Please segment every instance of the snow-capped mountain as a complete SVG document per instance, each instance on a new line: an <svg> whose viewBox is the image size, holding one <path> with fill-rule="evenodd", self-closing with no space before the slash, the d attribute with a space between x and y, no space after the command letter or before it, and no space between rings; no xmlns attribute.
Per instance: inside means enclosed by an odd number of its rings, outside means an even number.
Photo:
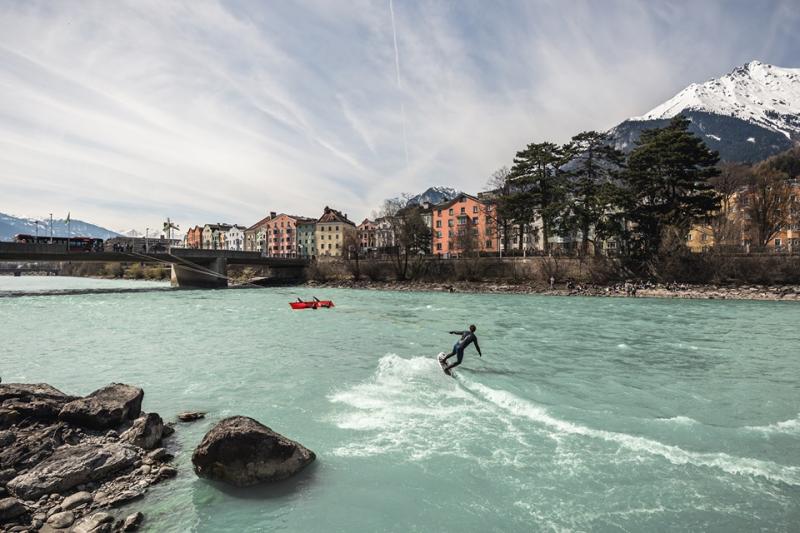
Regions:
<svg viewBox="0 0 800 533"><path fill-rule="evenodd" d="M784 68L752 61L719 78L709 80L701 84L693 83L675 96L641 116L629 119L612 130L618 149L629 150L643 129L663 126L674 116L682 114L692 121L691 130L705 141L711 148L719 151L722 159L730 161L756 161L789 148L796 142L800 142L800 69Z"/></svg>
<svg viewBox="0 0 800 533"><path fill-rule="evenodd" d="M671 118L686 110L695 111L703 111L715 114L735 117L785 135L787 138L800 140L800 69L782 68L756 61L752 61L717 79L713 79L701 84L693 83L670 100L656 107L641 117L635 117L630 120L647 120Z"/></svg>
<svg viewBox="0 0 800 533"><path fill-rule="evenodd" d="M432 204L436 204L448 201L454 198L460 194L460 191L447 187L431 187L422 193L409 198L406 205L408 206L417 205L427 202Z"/></svg>
<svg viewBox="0 0 800 533"><path fill-rule="evenodd" d="M38 220L14 216L0 213L0 241L11 241L16 234L25 234L36 235L38 225L38 236L50 236L50 223L49 219ZM82 236L106 239L119 236L119 234L101 227L76 219L72 219L69 225L70 236ZM53 220L53 236L66 236L68 227L65 220Z"/></svg>

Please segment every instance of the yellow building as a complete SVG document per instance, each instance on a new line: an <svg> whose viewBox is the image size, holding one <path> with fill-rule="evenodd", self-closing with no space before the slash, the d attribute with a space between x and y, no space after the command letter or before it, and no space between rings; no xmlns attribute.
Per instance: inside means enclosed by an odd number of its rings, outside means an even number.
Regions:
<svg viewBox="0 0 800 533"><path fill-rule="evenodd" d="M704 252L717 245L747 253L754 249L752 224L747 209L749 202L753 201L753 194L744 189L731 195L724 204L713 226L709 224L694 224L687 236L686 246L693 252ZM760 251L783 253L800 253L800 183L793 180L790 184L792 194L788 197L786 219Z"/></svg>
<svg viewBox="0 0 800 533"><path fill-rule="evenodd" d="M687 236L687 246L691 251L696 253L708 251L710 248L714 246L714 239L713 230L711 225L703 225L697 224L692 226Z"/></svg>
<svg viewBox="0 0 800 533"><path fill-rule="evenodd" d="M340 257L346 254L347 246L356 243L357 235L357 230L355 224L348 219L346 215L336 210L326 206L323 214L316 223L315 234L317 257Z"/></svg>

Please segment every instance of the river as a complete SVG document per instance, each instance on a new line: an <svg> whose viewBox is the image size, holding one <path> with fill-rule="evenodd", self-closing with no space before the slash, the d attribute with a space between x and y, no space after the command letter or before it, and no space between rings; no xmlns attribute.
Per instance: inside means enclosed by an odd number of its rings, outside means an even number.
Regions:
<svg viewBox="0 0 800 533"><path fill-rule="evenodd" d="M145 511L145 531L171 532L266 531L312 532L555 531L797 531L800 513L800 306L794 303L730 301L630 299L326 290L315 295L334 300L335 309L292 311L287 302L314 294L307 287L239 290L84 293L0 298L0 374L4 382L47 382L71 394L86 394L112 381L136 384L145 390L144 408L171 420L181 410L207 410L207 419L178 427L174 442L179 478L155 487L131 508ZM276 487L238 491L219 488L197 478L191 470L190 453L215 421L230 415L248 415L315 450L319 460L297 478ZM448 331L463 328L475 322L483 356L470 347L454 379L443 375L434 357L456 340ZM0 277L0 293L109 287L99 280ZM141 282L115 282L114 288L159 287Z"/></svg>

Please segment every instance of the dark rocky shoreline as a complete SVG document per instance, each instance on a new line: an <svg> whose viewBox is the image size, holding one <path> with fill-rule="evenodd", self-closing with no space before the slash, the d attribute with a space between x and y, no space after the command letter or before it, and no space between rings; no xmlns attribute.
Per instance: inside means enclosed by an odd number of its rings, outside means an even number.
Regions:
<svg viewBox="0 0 800 533"><path fill-rule="evenodd" d="M693 299L751 300L782 301L800 301L800 285L780 285L772 286L754 285L732 286L644 283L621 283L609 285L573 284L557 283L553 289L535 284L491 282L451 282L443 283L410 281L402 282L395 281L385 282L344 280L323 282L308 281L305 286L309 288L338 288L411 292L439 292L493 294L527 294L557 296L630 297Z"/></svg>
<svg viewBox="0 0 800 533"><path fill-rule="evenodd" d="M174 430L155 413L142 413L141 405L144 394L140 388L119 384L112 384L82 398L67 395L47 384L0 384L0 530L6 532L40 531L45 532L103 533L135 530L144 518L140 512L118 517L117 507L143 497L149 486L177 476L177 470L168 464L172 458L162 443Z"/></svg>
<svg viewBox="0 0 800 533"><path fill-rule="evenodd" d="M47 384L0 383L0 532L105 533L136 530L145 518L141 511L124 516L117 508L143 497L150 486L178 476L178 470L169 464L173 457L169 450L175 446L168 438L174 433L173 424L165 424L158 413L142 413L143 389L115 382L84 397L70 396ZM192 455L195 473L200 477L241 487L282 481L301 471L317 458L313 451L248 417L234 416L219 421L209 430ZM188 423L204 418L205 412L178 413L178 420Z"/></svg>

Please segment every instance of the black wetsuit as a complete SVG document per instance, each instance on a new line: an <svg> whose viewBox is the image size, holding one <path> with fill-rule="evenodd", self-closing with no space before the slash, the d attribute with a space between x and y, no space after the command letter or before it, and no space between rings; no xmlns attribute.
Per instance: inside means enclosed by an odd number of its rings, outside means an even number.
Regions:
<svg viewBox="0 0 800 533"><path fill-rule="evenodd" d="M461 335L461 339L455 344L451 353L444 358L445 361L454 355L457 355L457 362L452 364L447 368L452 368L462 363L464 349L474 342L477 350L480 356L481 352L476 335L467 329L466 331L450 331L451 334Z"/></svg>

